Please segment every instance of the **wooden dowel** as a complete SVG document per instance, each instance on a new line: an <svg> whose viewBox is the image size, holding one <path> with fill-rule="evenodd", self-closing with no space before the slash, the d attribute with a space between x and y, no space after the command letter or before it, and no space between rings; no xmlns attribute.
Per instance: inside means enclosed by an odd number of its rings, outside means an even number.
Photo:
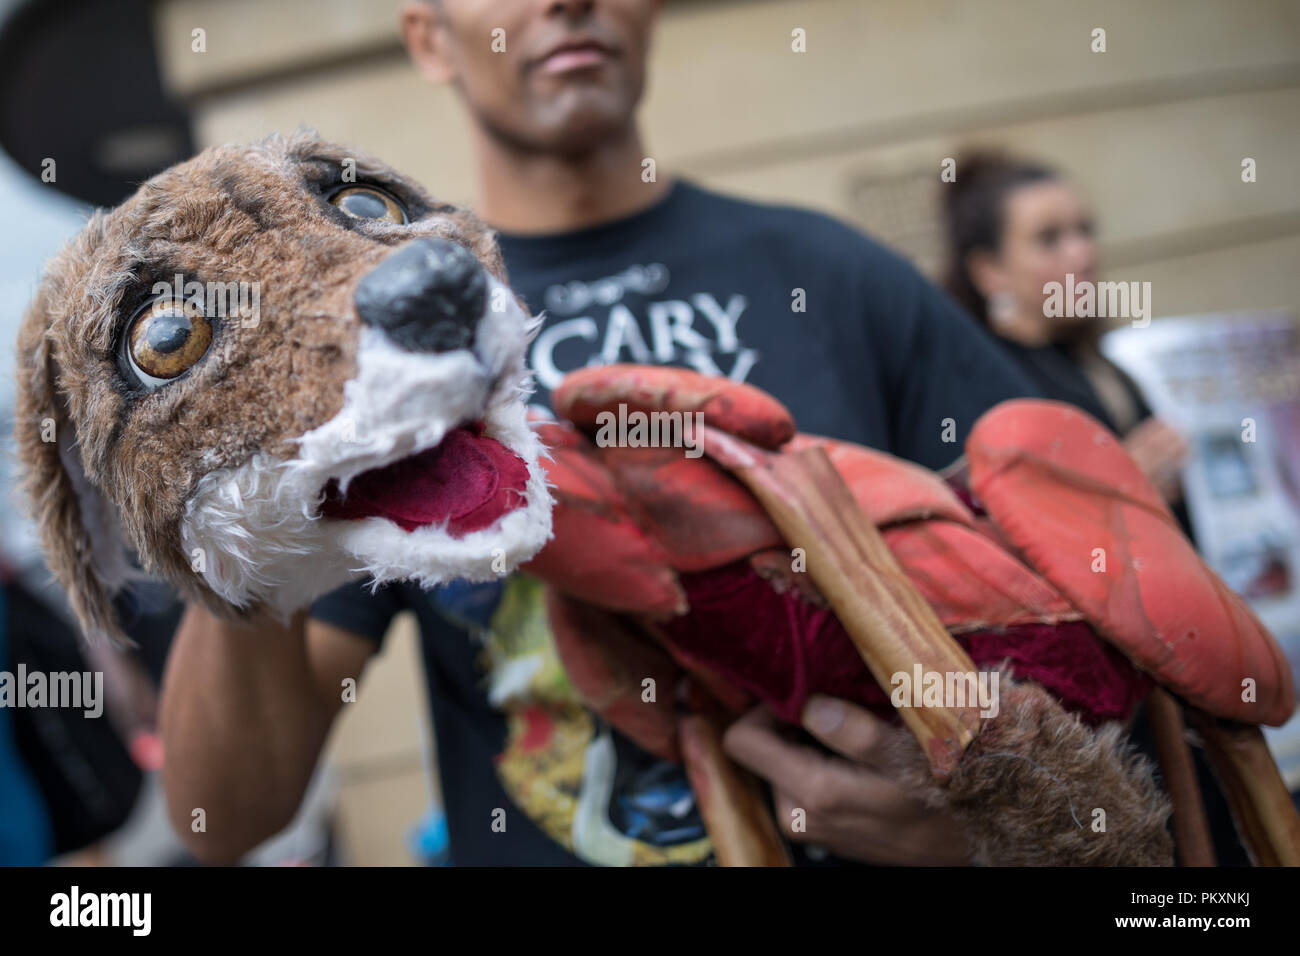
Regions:
<svg viewBox="0 0 1300 956"><path fill-rule="evenodd" d="M705 451L730 469L755 495L790 547L804 549L809 574L838 616L879 686L890 695L895 673L911 674L918 663L927 674L975 674L975 665L947 631L935 612L900 568L875 525L865 516L823 449L815 446L796 453L777 454L766 452L722 432L705 427ZM967 706L902 707L899 714L917 739L937 778L948 776L983 725L976 701Z"/></svg>
<svg viewBox="0 0 1300 956"><path fill-rule="evenodd" d="M727 756L722 746L723 724L713 713L693 712L678 717L678 736L684 764L718 863L722 866L779 867L793 865L789 851L780 835L761 788L756 779Z"/></svg>
<svg viewBox="0 0 1300 956"><path fill-rule="evenodd" d="M1186 712L1189 721L1204 741L1206 753L1217 780L1228 802L1239 831L1258 866L1300 866L1300 816L1258 726L1219 720L1195 707L1187 707Z"/></svg>
<svg viewBox="0 0 1300 956"><path fill-rule="evenodd" d="M1185 738L1185 727L1179 702L1163 688L1156 687L1148 697L1147 707L1165 788L1173 807L1173 828L1176 848L1180 863L1186 867L1212 867L1217 865L1213 844L1191 753Z"/></svg>

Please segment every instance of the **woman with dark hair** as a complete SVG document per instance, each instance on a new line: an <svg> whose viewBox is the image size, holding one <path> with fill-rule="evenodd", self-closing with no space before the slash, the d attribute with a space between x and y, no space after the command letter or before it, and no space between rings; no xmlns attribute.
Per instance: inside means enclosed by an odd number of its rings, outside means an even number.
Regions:
<svg viewBox="0 0 1300 956"><path fill-rule="evenodd" d="M1092 214L1077 189L1050 167L992 153L971 153L958 160L955 181L943 186L947 237L946 289L978 320L988 328L1047 397L1067 402L1088 412L1123 437L1127 450L1171 503L1182 497L1178 475L1188 450L1179 433L1153 415L1133 381L1100 354L1097 343L1106 327L1092 317L1053 317L1045 306L1048 283L1065 283L1071 274L1075 289L1097 281L1097 251Z"/></svg>
<svg viewBox="0 0 1300 956"><path fill-rule="evenodd" d="M945 185L944 201L948 239L947 290L992 334L1027 373L1042 395L1082 408L1121 435L1128 451L1169 502L1184 531L1190 531L1178 476L1188 449L1178 433L1154 416L1131 379L1101 355L1097 342L1106 327L1094 318L1053 317L1045 307L1047 285L1073 274L1075 289L1096 281L1097 253L1092 216L1079 192L1050 167L994 154L977 153L958 160L956 182ZM1193 758L1219 865L1245 865L1248 861L1204 757L1195 749ZM1154 757L1155 743L1147 716L1143 711L1128 732L1141 751Z"/></svg>

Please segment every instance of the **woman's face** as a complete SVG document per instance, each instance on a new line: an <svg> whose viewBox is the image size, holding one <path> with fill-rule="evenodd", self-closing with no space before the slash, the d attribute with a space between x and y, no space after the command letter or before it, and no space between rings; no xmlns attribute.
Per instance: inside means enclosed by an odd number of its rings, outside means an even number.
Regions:
<svg viewBox="0 0 1300 956"><path fill-rule="evenodd" d="M1006 200L1002 241L995 270L998 283L1013 294L1020 308L1042 317L1046 283L1054 282L1065 284L1067 274L1073 274L1076 289L1083 281L1096 282L1097 250L1091 213L1082 198L1071 185L1060 181L1044 181L1016 188ZM1058 328L1092 320L1061 317L1048 320Z"/></svg>

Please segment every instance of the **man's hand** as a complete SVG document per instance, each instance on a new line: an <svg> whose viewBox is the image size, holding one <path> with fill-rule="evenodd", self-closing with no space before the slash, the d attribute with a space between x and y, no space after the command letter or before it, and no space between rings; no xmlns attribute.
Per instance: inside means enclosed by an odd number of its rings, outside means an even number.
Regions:
<svg viewBox="0 0 1300 956"><path fill-rule="evenodd" d="M1168 502L1173 503L1181 497L1180 470L1186 462L1189 452L1185 439L1171 426L1155 417L1145 420L1128 433L1123 442L1125 448L1138 466Z"/></svg>
<svg viewBox="0 0 1300 956"><path fill-rule="evenodd" d="M835 754L789 740L785 729L763 705L752 710L728 729L723 744L730 757L772 784L778 825L788 840L821 846L840 857L884 865L963 865L970 861L965 839L952 819L926 808L890 777L882 746L891 728L867 711L842 700L814 694L802 715L805 729ZM799 833L792 828L796 809L805 810L806 830Z"/></svg>

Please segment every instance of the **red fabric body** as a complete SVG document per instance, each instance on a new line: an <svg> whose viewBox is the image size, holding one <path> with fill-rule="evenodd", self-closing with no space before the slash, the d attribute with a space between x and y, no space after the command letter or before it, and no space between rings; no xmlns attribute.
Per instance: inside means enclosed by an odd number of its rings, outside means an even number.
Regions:
<svg viewBox="0 0 1300 956"><path fill-rule="evenodd" d="M661 626L662 633L672 645L768 704L780 719L797 724L809 694L822 693L854 701L887 718L896 716L887 694L874 681L857 650L832 611L814 606L792 592L780 594L744 560L710 571L681 575L692 611ZM992 670L1007 662L1016 677L1037 682L1090 725L1128 717L1150 689L1150 681L1118 653L1096 637L1085 622L1073 621L1054 625L1036 624L1013 625L1000 631L978 631L957 636L979 670Z"/></svg>
<svg viewBox="0 0 1300 956"><path fill-rule="evenodd" d="M1191 546L1159 495L1111 432L1079 410L1059 403L1021 400L1002 403L979 419L967 443L972 489L1023 562L1057 588L1105 637L1162 684L1188 702L1221 718L1280 726L1296 711L1296 697L1287 656L1247 603L1220 579Z"/></svg>

